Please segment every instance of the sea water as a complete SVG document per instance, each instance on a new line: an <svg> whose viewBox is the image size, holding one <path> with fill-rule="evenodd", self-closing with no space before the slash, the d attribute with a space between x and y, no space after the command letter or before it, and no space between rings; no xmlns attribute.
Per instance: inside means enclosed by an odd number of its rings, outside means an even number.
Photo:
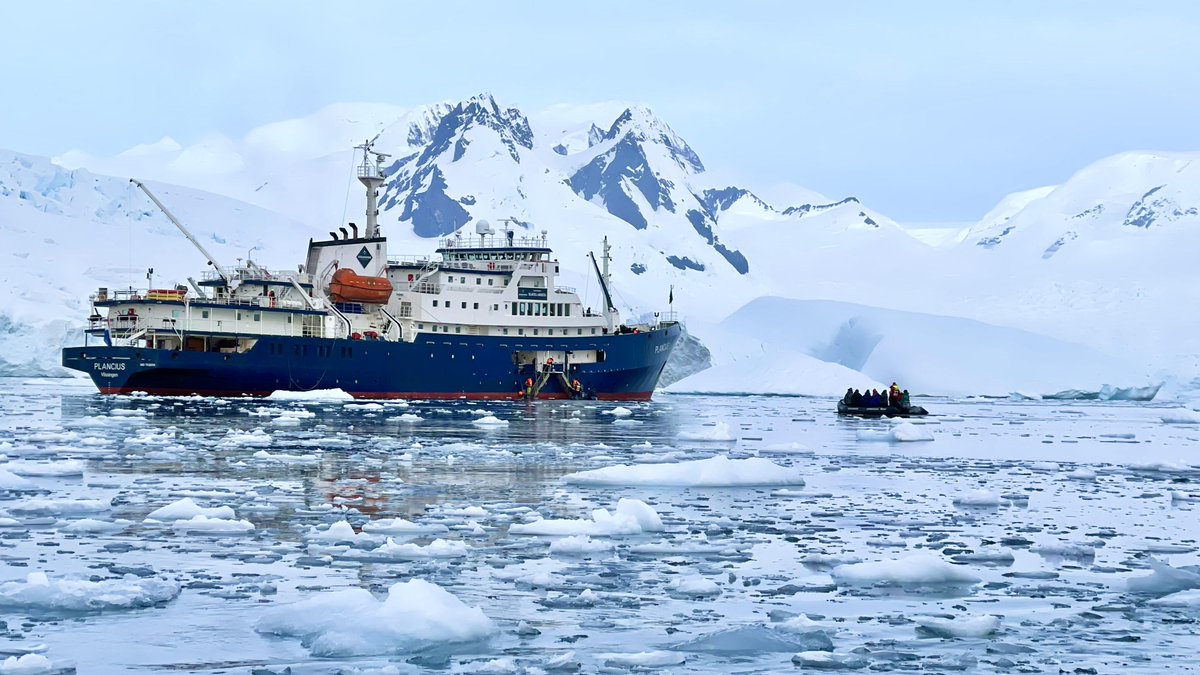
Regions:
<svg viewBox="0 0 1200 675"><path fill-rule="evenodd" d="M908 421L838 419L832 399L658 395L651 403L284 400L103 397L79 380L5 380L0 390L0 660L0 672L62 672L335 673L511 673L664 670L675 672L780 672L800 668L991 672L1188 671L1199 667L1200 581L1196 518L1200 497L1200 429L1185 409L1167 404L921 399L934 416Z"/></svg>

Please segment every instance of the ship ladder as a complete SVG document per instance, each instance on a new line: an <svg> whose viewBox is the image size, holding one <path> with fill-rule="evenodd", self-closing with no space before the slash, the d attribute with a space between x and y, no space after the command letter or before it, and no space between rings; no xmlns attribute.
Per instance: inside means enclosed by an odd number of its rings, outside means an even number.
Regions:
<svg viewBox="0 0 1200 675"><path fill-rule="evenodd" d="M529 399L536 399L540 392L547 382L552 373L544 370L538 377L529 395Z"/></svg>

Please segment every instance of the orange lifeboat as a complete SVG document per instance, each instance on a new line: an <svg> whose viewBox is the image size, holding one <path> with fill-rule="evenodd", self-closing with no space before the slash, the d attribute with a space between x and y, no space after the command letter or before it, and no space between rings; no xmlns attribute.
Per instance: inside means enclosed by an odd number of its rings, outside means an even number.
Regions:
<svg viewBox="0 0 1200 675"><path fill-rule="evenodd" d="M330 294L334 302L347 303L385 304L392 295L392 286L386 278L359 276L352 269L344 268L336 271L332 277L330 287Z"/></svg>

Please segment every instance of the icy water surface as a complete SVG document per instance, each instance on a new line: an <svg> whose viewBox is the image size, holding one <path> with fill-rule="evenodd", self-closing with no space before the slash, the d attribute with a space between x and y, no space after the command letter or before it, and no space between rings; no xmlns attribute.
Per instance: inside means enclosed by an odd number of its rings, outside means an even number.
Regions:
<svg viewBox="0 0 1200 675"><path fill-rule="evenodd" d="M24 664L41 673L76 666L81 673L290 673L785 672L809 669L947 672L1189 672L1200 668L1196 620L1200 613L1197 529L1200 427L1166 405L922 400L937 416L910 427L836 418L832 401L800 398L658 396L653 403L623 406L610 403L327 402L101 397L80 381L8 380L0 388L0 578L1 674ZM578 476L570 474L624 464L634 467Z"/></svg>

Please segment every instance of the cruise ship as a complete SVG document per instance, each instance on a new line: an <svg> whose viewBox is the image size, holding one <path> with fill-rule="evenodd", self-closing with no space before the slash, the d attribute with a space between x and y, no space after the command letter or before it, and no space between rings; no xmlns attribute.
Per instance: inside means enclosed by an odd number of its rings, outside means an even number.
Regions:
<svg viewBox="0 0 1200 675"><path fill-rule="evenodd" d="M133 180L210 263L209 271L174 288L113 290L101 287L93 296L84 345L63 349L62 365L88 374L103 394L265 396L274 392L339 389L357 398L449 399L588 398L611 400L649 400L682 329L672 311L655 314L653 322L624 324L612 300L607 239L600 260L590 257L603 296L601 308L588 308L574 289L557 284L559 265L544 230L538 237L477 221L473 236L460 234L441 239L434 257L390 257L378 223L378 195L385 178L382 154L368 142L358 147L364 156L356 175L366 189L365 227L350 222L322 240L309 240L306 261L294 270L267 270L248 259L231 268L222 266L144 184Z"/></svg>

